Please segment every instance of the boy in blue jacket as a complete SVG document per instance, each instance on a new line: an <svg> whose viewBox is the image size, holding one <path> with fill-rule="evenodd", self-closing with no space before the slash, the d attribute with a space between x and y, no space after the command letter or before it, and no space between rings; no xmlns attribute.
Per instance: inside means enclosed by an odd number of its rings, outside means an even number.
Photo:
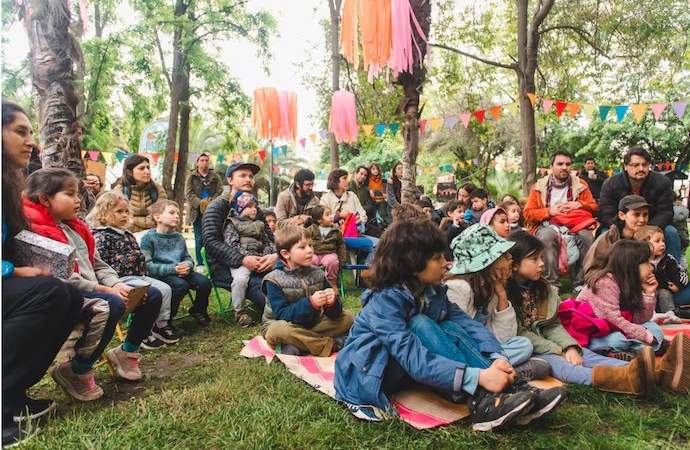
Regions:
<svg viewBox="0 0 690 450"><path fill-rule="evenodd" d="M429 386L457 402L469 399L470 418L476 431L486 431L513 423L526 424L556 407L565 396L562 387L539 392L516 379L518 375L502 353L501 347L491 332L481 324L473 320L447 299L445 286L440 286L445 273L446 263L443 253L447 246L441 231L427 219L395 222L382 236L372 266L371 289L363 294L363 309L355 320L345 346L337 355L335 377L336 398L345 402L352 413L360 419L378 421L394 410L388 398L411 381Z"/></svg>
<svg viewBox="0 0 690 450"><path fill-rule="evenodd" d="M312 265L314 253L307 230L297 225L286 225L276 231L275 242L279 259L274 270L264 277L262 289L267 298L267 302L263 316L263 334L267 342L282 353L295 355L305 353L325 357L342 347L343 337L349 330L353 320L352 313L343 309L341 301L326 279L324 271L320 268Z"/></svg>

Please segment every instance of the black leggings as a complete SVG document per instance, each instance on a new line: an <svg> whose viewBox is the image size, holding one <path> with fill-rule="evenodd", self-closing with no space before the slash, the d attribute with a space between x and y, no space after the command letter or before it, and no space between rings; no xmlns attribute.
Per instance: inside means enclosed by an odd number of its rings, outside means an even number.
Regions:
<svg viewBox="0 0 690 450"><path fill-rule="evenodd" d="M2 413L3 427L12 420L12 416L24 403L27 389L37 383L44 375L77 322L83 301L82 296L77 289L53 277L10 277L2 280Z"/></svg>

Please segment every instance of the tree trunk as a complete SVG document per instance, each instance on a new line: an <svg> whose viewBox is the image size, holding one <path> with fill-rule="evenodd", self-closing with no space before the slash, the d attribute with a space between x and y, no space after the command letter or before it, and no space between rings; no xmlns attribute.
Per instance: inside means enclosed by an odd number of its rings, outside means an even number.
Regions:
<svg viewBox="0 0 690 450"><path fill-rule="evenodd" d="M339 12L343 0L328 0L330 10L331 26L331 40L330 44L331 52L332 74L332 92L340 90L340 64L339 41L339 21L340 23ZM339 148L333 133L329 133L330 153L330 160L331 170L335 169L339 167Z"/></svg>
<svg viewBox="0 0 690 450"><path fill-rule="evenodd" d="M179 153L176 170L173 197L180 205L184 205L184 193L187 171L186 169L189 152L190 134L189 136L190 122L190 88L189 84L190 68L186 64L184 72L184 76L180 106L179 143Z"/></svg>
<svg viewBox="0 0 690 450"><path fill-rule="evenodd" d="M180 106L180 101L182 97L184 84L183 63L184 56L183 51L183 29L178 25L175 30L173 36L173 63L172 72L170 78L171 82L170 89L170 111L168 125L168 132L166 144L166 152L163 164L163 187L169 194L173 194L173 177L178 129ZM175 16L179 17L185 14L188 5L182 0L176 0L175 12Z"/></svg>
<svg viewBox="0 0 690 450"><path fill-rule="evenodd" d="M69 169L79 177L83 177L85 170L81 156L80 139L82 131L77 122L77 110L79 99L74 86L74 65L73 56L81 53L75 40L69 31L70 13L64 0L31 0L28 7L24 11L24 21L29 40L32 81L38 95L40 136L43 147L42 157L44 167L60 167Z"/></svg>
<svg viewBox="0 0 690 450"><path fill-rule="evenodd" d="M100 5L98 0L94 2L94 13L95 35L96 37L101 38L103 34L104 23L103 18L101 14Z"/></svg>

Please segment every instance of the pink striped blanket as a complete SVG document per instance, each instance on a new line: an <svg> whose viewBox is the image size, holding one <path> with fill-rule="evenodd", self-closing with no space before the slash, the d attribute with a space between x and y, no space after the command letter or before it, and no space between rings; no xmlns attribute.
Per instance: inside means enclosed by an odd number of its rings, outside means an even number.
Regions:
<svg viewBox="0 0 690 450"><path fill-rule="evenodd" d="M398 393L391 399L401 419L418 429L426 429L446 425L462 419L469 415L468 407L464 404L456 404L444 399L424 387L418 386ZM334 377L335 353L329 357L295 356L277 354L261 336L257 336L249 341L245 341L245 345L239 354L248 358L258 358L263 357L268 364L276 357L283 363L290 372L317 390L335 399ZM533 382L538 387L545 388L559 386L563 384L558 380L551 378Z"/></svg>
<svg viewBox="0 0 690 450"><path fill-rule="evenodd" d="M675 335L681 333L686 334L684 335L690 336L690 320L686 320L681 324L673 324L661 325L662 330L666 339L672 340Z"/></svg>

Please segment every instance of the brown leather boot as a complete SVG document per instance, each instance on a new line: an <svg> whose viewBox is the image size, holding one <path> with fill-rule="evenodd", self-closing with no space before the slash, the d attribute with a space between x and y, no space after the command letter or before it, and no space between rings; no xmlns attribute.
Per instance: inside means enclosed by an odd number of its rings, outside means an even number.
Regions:
<svg viewBox="0 0 690 450"><path fill-rule="evenodd" d="M690 392L690 337L683 334L677 334L674 338L666 353L661 359L659 366L658 373L659 384L663 387L677 393L686 393Z"/></svg>
<svg viewBox="0 0 690 450"><path fill-rule="evenodd" d="M654 350L647 345L630 364L622 367L608 366L597 366L593 367L592 378L592 385L597 388L603 391L641 396L645 396L654 384Z"/></svg>

